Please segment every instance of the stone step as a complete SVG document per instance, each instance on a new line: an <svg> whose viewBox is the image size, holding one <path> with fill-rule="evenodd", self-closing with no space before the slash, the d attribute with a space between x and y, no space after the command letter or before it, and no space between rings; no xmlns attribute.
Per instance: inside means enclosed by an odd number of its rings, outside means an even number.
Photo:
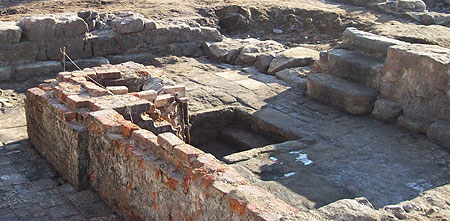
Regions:
<svg viewBox="0 0 450 221"><path fill-rule="evenodd" d="M380 72L384 65L384 60L376 57L372 56L356 51L351 51L343 49L334 49L328 52L328 74L337 76L348 80L353 82L362 84L366 86L377 88L377 78Z"/></svg>
<svg viewBox="0 0 450 221"><path fill-rule="evenodd" d="M386 37L359 30L353 27L349 27L344 31L343 36L343 42L340 46L350 50L357 50L383 57L386 57L387 53L387 49L391 46L396 45L405 45L409 43Z"/></svg>
<svg viewBox="0 0 450 221"><path fill-rule="evenodd" d="M219 139L223 142L231 145L237 149L242 150L246 150L252 148L265 146L270 144L274 142L268 139L251 132L251 131L246 130L238 128L225 128L221 133L221 135Z"/></svg>
<svg viewBox="0 0 450 221"><path fill-rule="evenodd" d="M371 112L378 94L377 91L368 87L355 83L346 80L335 76L324 74L315 74L308 77L307 90L307 95L312 98L323 102L331 104L352 114L359 115L367 114Z"/></svg>

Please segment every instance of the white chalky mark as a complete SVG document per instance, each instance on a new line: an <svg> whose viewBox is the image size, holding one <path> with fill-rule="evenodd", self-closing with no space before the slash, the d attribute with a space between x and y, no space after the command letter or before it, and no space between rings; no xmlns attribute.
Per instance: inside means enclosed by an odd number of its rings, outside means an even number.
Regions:
<svg viewBox="0 0 450 221"><path fill-rule="evenodd" d="M277 161L278 159L274 157L269 157L269 159L273 161Z"/></svg>
<svg viewBox="0 0 450 221"><path fill-rule="evenodd" d="M292 172L284 174L285 179L286 178L292 176L296 174L296 172Z"/></svg>
<svg viewBox="0 0 450 221"><path fill-rule="evenodd" d="M303 153L301 152L303 151L292 151L288 153L293 154L298 154L297 158L296 156L296 161L300 161L301 162L305 165L309 165L313 163L313 161L309 159L308 158L307 154Z"/></svg>

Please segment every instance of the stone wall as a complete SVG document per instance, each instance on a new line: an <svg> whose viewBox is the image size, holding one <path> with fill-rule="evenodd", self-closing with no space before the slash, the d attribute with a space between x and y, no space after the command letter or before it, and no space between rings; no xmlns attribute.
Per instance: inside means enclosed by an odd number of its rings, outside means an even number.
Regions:
<svg viewBox="0 0 450 221"><path fill-rule="evenodd" d="M103 200L125 219L188 220L262 220L293 219L300 212L264 190L252 185L244 178L231 168L219 161L213 156L185 143L174 126L174 131L155 133L137 126L145 120L134 117L146 113L159 121L166 121L176 126L181 124L173 119L170 113L177 112L170 106L185 93L175 86L163 86L158 92L150 90L128 93L117 88L122 86L109 87L118 95L109 95L102 87L94 85L90 80L95 78L102 82L123 79L130 74L136 76L134 82L153 82L151 68L131 63L117 65L107 65L94 69L87 68L83 71L67 72L59 73L57 79L51 80L27 91L27 122L30 139L40 153L71 183L80 189L90 186L97 191ZM134 123L125 119L133 115Z"/></svg>
<svg viewBox="0 0 450 221"><path fill-rule="evenodd" d="M130 13L102 14L90 11L82 11L76 14L40 15L23 17L18 23L10 22L0 22L0 81L17 80L22 80L42 74L56 73L63 70L61 63L62 57L60 49L65 47L68 55L82 68L96 66L109 63L121 63L125 60L134 60L142 62L149 62L152 57L161 54L169 54L189 56L199 56L202 52L199 45L206 41L216 41L221 40L221 36L217 29L194 24L178 22L162 22L158 24L151 20L145 18L141 15ZM67 67L72 70L76 69L67 61ZM120 56L129 56L124 59Z"/></svg>

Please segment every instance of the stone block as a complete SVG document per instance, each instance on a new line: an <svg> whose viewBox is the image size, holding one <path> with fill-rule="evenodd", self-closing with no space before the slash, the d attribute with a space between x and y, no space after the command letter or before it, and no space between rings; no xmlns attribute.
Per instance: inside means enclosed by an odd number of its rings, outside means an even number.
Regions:
<svg viewBox="0 0 450 221"><path fill-rule="evenodd" d="M0 81L7 81L11 79L12 77L13 72L11 67L0 67Z"/></svg>
<svg viewBox="0 0 450 221"><path fill-rule="evenodd" d="M74 63L77 64L78 67L82 69L87 68L100 66L105 64L109 64L109 60L107 58L101 57L93 57L95 58L81 59L74 60ZM73 70L77 70L77 68L69 61L67 61L66 64L66 69Z"/></svg>
<svg viewBox="0 0 450 221"><path fill-rule="evenodd" d="M173 147L174 155L186 165L190 166L193 162L199 155L204 154L204 152L200 150L195 147L188 144L182 143L184 144L176 145L177 146Z"/></svg>
<svg viewBox="0 0 450 221"><path fill-rule="evenodd" d="M276 77L288 83L299 86L303 88L307 88L307 78L310 72L311 72L311 68L309 67L299 67L295 68L289 68L275 73Z"/></svg>
<svg viewBox="0 0 450 221"><path fill-rule="evenodd" d="M401 105L397 102L392 101L384 99L379 99L375 102L374 109L372 112L372 116L376 119L385 122L391 122L395 121L400 114L402 109L401 110Z"/></svg>
<svg viewBox="0 0 450 221"><path fill-rule="evenodd" d="M266 54L262 55L259 55L256 60L254 66L260 71L264 73L266 73L270 65L270 64L274 57L274 55L270 54Z"/></svg>
<svg viewBox="0 0 450 221"><path fill-rule="evenodd" d="M157 138L157 141L159 145L171 153L172 153L174 147L178 145L180 145L184 143L183 140L182 140L175 135L169 132L167 132L165 133L159 134Z"/></svg>
<svg viewBox="0 0 450 221"><path fill-rule="evenodd" d="M371 112L378 93L378 92L370 88L351 82L345 80L341 78L330 75L322 74L315 74L308 77L307 90L307 95L312 98L331 104L352 114L358 115L367 114Z"/></svg>
<svg viewBox="0 0 450 221"><path fill-rule="evenodd" d="M15 22L4 22L0 21L0 44L11 44L18 43L20 42L22 30L21 29L19 26L17 26Z"/></svg>
<svg viewBox="0 0 450 221"><path fill-rule="evenodd" d="M123 16L125 17L119 16L117 17L111 21L111 25L112 29L121 34L127 34L132 33L139 32L143 30L145 26L144 27L145 24L143 16L139 14L131 14L127 15Z"/></svg>
<svg viewBox="0 0 450 221"><path fill-rule="evenodd" d="M128 93L128 88L125 86L110 86L106 87L108 91L109 89L113 94L117 95L126 94Z"/></svg>
<svg viewBox="0 0 450 221"><path fill-rule="evenodd" d="M405 128L415 133L426 133L427 129L432 122L431 121L417 116L401 115L397 120L397 124L401 127Z"/></svg>
<svg viewBox="0 0 450 221"><path fill-rule="evenodd" d="M425 3L421 0L398 0L398 9L401 11L412 11L421 12L425 11L427 7Z"/></svg>
<svg viewBox="0 0 450 221"><path fill-rule="evenodd" d="M91 46L92 46L90 42L84 40L84 35L79 37L67 38L62 39L48 40L48 43L45 44L47 58L50 60L60 61L62 57L62 54L60 50L64 47L66 48L66 52L69 57L74 60L79 59L92 57L92 50Z"/></svg>
<svg viewBox="0 0 450 221"><path fill-rule="evenodd" d="M146 91L141 91L136 94L137 96L138 97L149 101L154 102L157 97L157 92L153 90L144 90Z"/></svg>
<svg viewBox="0 0 450 221"><path fill-rule="evenodd" d="M377 88L378 84L377 80L384 65L384 61L376 57L367 55L363 53L356 51L350 51L343 49L334 49L329 51L328 56L328 74L334 75L351 81L365 85L370 87Z"/></svg>
<svg viewBox="0 0 450 221"><path fill-rule="evenodd" d="M45 50L41 49L39 44L36 44L36 42L25 41L15 44L0 44L0 65L6 66L7 65L11 65L24 63L31 62L35 62L39 60L46 60Z"/></svg>
<svg viewBox="0 0 450 221"><path fill-rule="evenodd" d="M449 82L450 70L450 49L440 47L434 45L412 44L410 45L396 45L389 48L384 68L380 77L380 91L383 96L400 103L405 113L431 119L435 118L450 121L450 101L449 96L450 86Z"/></svg>
<svg viewBox="0 0 450 221"><path fill-rule="evenodd" d="M132 132L131 139L136 140L141 147L147 147L152 144L151 140L156 140L157 138L157 136L155 134L148 130L143 129L139 129Z"/></svg>
<svg viewBox="0 0 450 221"><path fill-rule="evenodd" d="M174 99L173 95L169 94L164 94L162 95L158 95L154 102L154 103L157 109L158 108L163 107L169 103L173 102L174 100Z"/></svg>
<svg viewBox="0 0 450 221"><path fill-rule="evenodd" d="M185 97L186 95L186 87L182 85L176 85L174 86L164 86L163 89L162 89L165 94L171 94L173 95L178 94L178 97Z"/></svg>
<svg viewBox="0 0 450 221"><path fill-rule="evenodd" d="M385 57L387 53L389 47L395 45L407 45L408 43L401 41L377 35L367 32L361 31L353 27L349 27L344 31L343 36L343 45L340 46L350 50L357 50L370 53L375 55L379 55Z"/></svg>
<svg viewBox="0 0 450 221"><path fill-rule="evenodd" d="M15 79L19 81L25 80L28 79L39 76L53 74L55 75L61 71L62 71L62 67L60 62L52 61L46 61L44 62L38 62L29 64L19 65L15 66Z"/></svg>
<svg viewBox="0 0 450 221"><path fill-rule="evenodd" d="M306 66L312 65L315 61L319 59L319 52L311 49L300 47L295 47L297 48L292 48L282 52L275 55L274 59L271 62L267 72L273 75L277 72L287 68Z"/></svg>
<svg viewBox="0 0 450 221"><path fill-rule="evenodd" d="M262 41L250 38L245 40L245 44L246 44L241 50L234 63L239 64L246 64L253 65L256 61L258 56L260 55L267 54L270 52L275 53L284 50L284 49L283 45L279 43L272 40Z"/></svg>
<svg viewBox="0 0 450 221"><path fill-rule="evenodd" d="M100 31L95 31L91 32L91 36L88 40L93 43L92 44L92 50L93 56L98 57L104 56L107 55L112 55L119 54L120 52L120 48L118 43L115 39L115 33L111 30L98 30Z"/></svg>
<svg viewBox="0 0 450 221"><path fill-rule="evenodd" d="M18 26L22 28L23 36L24 34L25 39L32 41L47 41L55 39L68 38L79 36L88 31L88 27L84 20L75 14L61 14L59 15L50 15L28 16L23 18L18 22Z"/></svg>
<svg viewBox="0 0 450 221"><path fill-rule="evenodd" d="M147 19L145 19L144 22L144 29L147 30L155 30L157 27L157 23L155 21Z"/></svg>
<svg viewBox="0 0 450 221"><path fill-rule="evenodd" d="M426 132L427 136L436 141L441 145L445 147L450 149L450 123L446 121L436 121L429 126Z"/></svg>

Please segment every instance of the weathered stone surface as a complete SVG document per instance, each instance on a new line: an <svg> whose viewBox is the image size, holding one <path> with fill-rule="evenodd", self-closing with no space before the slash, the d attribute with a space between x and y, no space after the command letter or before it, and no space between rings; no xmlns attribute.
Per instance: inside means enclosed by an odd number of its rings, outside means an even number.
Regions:
<svg viewBox="0 0 450 221"><path fill-rule="evenodd" d="M422 12L426 10L426 4L421 0L398 0L398 7L400 11L413 11Z"/></svg>
<svg viewBox="0 0 450 221"><path fill-rule="evenodd" d="M89 39L90 42L92 42L92 50L93 56L97 57L101 56L118 54L120 52L120 48L118 43L115 39L115 35L113 31L109 30L101 30L99 31L94 31L91 33L92 35Z"/></svg>
<svg viewBox="0 0 450 221"><path fill-rule="evenodd" d="M340 46L350 50L359 50L365 52L371 53L376 55L385 56L387 55L387 51L390 46L397 45L404 45L408 43L393 39L382 36L377 35L367 32L361 31L355 28L351 27L345 30L343 34L343 44Z"/></svg>
<svg viewBox="0 0 450 221"><path fill-rule="evenodd" d="M239 51L244 45L241 40L239 40L228 38L226 38L219 42L206 42L203 44L203 48L206 55L212 59L221 62L225 62L226 60L227 55L234 51Z"/></svg>
<svg viewBox="0 0 450 221"><path fill-rule="evenodd" d="M13 22L4 22L0 21L0 44L4 44L17 43L20 41L22 31L20 27L18 26Z"/></svg>
<svg viewBox="0 0 450 221"><path fill-rule="evenodd" d="M379 99L375 102L374 109L372 112L372 116L378 120L385 122L391 122L395 121L398 116L399 116L402 109L399 103L385 99Z"/></svg>
<svg viewBox="0 0 450 221"><path fill-rule="evenodd" d="M417 133L426 133L427 129L430 125L432 122L429 120L416 116L400 115L402 116L398 117L397 122L398 125L411 131Z"/></svg>
<svg viewBox="0 0 450 221"><path fill-rule="evenodd" d="M54 39L66 38L75 37L80 35L88 31L88 27L84 20L75 14L61 14L59 15L50 15L28 16L23 18L18 22L18 26L22 28L23 35L27 40L34 41L48 41Z"/></svg>
<svg viewBox="0 0 450 221"><path fill-rule="evenodd" d="M46 55L49 60L55 60L60 61L62 57L61 49L65 46L67 55L72 59L88 58L92 57L92 45L90 41L85 41L83 37L77 37L75 38L67 38L63 39L49 40L45 45Z"/></svg>
<svg viewBox="0 0 450 221"><path fill-rule="evenodd" d="M277 72L286 68L288 68L313 65L314 61L319 60L319 52L311 49L300 47L295 47L297 48L292 48L282 52L275 55L275 58L272 60L268 70L268 73L273 75Z"/></svg>
<svg viewBox="0 0 450 221"><path fill-rule="evenodd" d="M431 138L436 141L443 146L450 149L450 123L445 121L436 121L429 126L426 132L427 136Z"/></svg>
<svg viewBox="0 0 450 221"><path fill-rule="evenodd" d="M115 55L107 56L108 61L109 60L111 64L118 64L126 62L131 61L142 64L147 64L145 65L151 64L151 63L154 59L154 54L150 53L138 53L140 54L135 54L119 55Z"/></svg>
<svg viewBox="0 0 450 221"><path fill-rule="evenodd" d="M52 61L47 61L43 62L39 62L21 65L16 66L15 69L15 79L20 81L42 75L55 74L61 71L62 71L62 66L60 62Z"/></svg>
<svg viewBox="0 0 450 221"><path fill-rule="evenodd" d="M139 32L143 30L145 26L144 27L145 24L143 16L139 14L126 14L128 15L120 16L116 17L111 23L111 27L118 33L122 34L126 34L130 33Z"/></svg>
<svg viewBox="0 0 450 221"><path fill-rule="evenodd" d="M157 23L155 21L147 19L145 19L144 22L144 26L145 30L153 30L157 28Z"/></svg>
<svg viewBox="0 0 450 221"><path fill-rule="evenodd" d="M11 79L12 75L13 71L12 73L12 68L8 66L6 67L0 67L0 81L6 81Z"/></svg>
<svg viewBox="0 0 450 221"><path fill-rule="evenodd" d="M269 67L271 62L275 56L274 54L263 54L258 56L256 61L254 65L255 65L256 68L262 72L266 73Z"/></svg>
<svg viewBox="0 0 450 221"><path fill-rule="evenodd" d="M307 85L307 78L311 70L311 67L299 67L295 68L289 68L275 73L275 74L278 78L287 82L301 87L306 89Z"/></svg>
<svg viewBox="0 0 450 221"><path fill-rule="evenodd" d="M376 98L378 94L375 90L350 82L338 77L324 74L316 74L308 76L307 91L307 95L312 98L319 100L323 102L330 103L337 107L347 111L352 114L366 114L371 112Z"/></svg>
<svg viewBox="0 0 450 221"><path fill-rule="evenodd" d="M270 40L265 41L261 41L254 39L246 39L244 44L248 44L241 49L239 54L235 62L237 64L248 64L253 65L255 62L258 56L265 54L268 54L268 52L276 52L280 51L284 49L283 45L277 42Z"/></svg>
<svg viewBox="0 0 450 221"><path fill-rule="evenodd" d="M323 215L325 219L330 220L371 220L373 221L380 220L380 216L377 211L370 207L363 204L359 203L355 200L347 199L343 199L330 204L323 207L318 210Z"/></svg>
<svg viewBox="0 0 450 221"><path fill-rule="evenodd" d="M383 96L402 104L404 112L408 114L431 118L439 118L445 120L450 120L450 101L449 96L450 87L449 83L450 63L450 49L443 48L438 46L430 45L414 44L412 45L400 45L389 47L388 54L380 82L380 91Z"/></svg>
<svg viewBox="0 0 450 221"><path fill-rule="evenodd" d="M334 49L329 51L328 56L328 73L332 75L338 76L351 81L362 84L369 87L378 88L378 84L377 79L379 78L380 72L384 65L384 61L375 57L367 55L363 53L355 51L350 51L343 49Z"/></svg>
<svg viewBox="0 0 450 221"><path fill-rule="evenodd" d="M40 49L39 45L34 42L29 41L26 41L15 44L0 44L0 65L4 66L8 65L24 63L29 62L34 62L38 60L46 60L45 51L41 50Z"/></svg>
<svg viewBox="0 0 450 221"><path fill-rule="evenodd" d="M91 67L95 67L110 63L108 59L103 57L93 57L95 58L73 60L75 64L77 64L78 67L82 69ZM66 61L66 69L73 70L77 70L77 69L70 61Z"/></svg>
<svg viewBox="0 0 450 221"><path fill-rule="evenodd" d="M156 29L152 30L144 30L144 41L148 44L150 44L154 46L165 45L173 43L194 42L213 42L222 40L222 37L217 29L215 28L201 26L197 27L192 27L186 24L171 24L167 25L162 25Z"/></svg>

